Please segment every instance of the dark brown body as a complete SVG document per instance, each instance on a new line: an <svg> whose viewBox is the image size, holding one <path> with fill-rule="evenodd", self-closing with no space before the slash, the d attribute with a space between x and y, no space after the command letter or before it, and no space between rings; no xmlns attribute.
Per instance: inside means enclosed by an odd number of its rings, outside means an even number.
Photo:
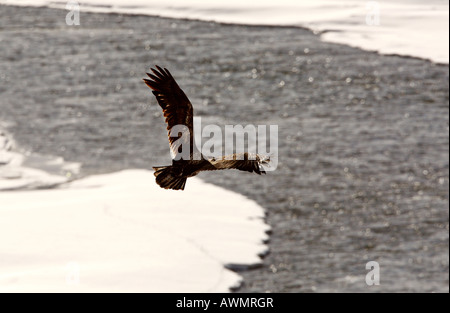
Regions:
<svg viewBox="0 0 450 313"><path fill-rule="evenodd" d="M153 167L155 171L156 181L162 188L178 190L184 190L187 178L194 176L203 171L230 169L236 169L249 172L254 172L260 175L265 172L259 167L263 164L267 164L269 160L260 157L259 155L246 153L236 154L220 158L205 158L200 152L190 151L188 160L182 160L173 161L171 166ZM169 133L169 139L171 150L175 156L181 154L180 147L175 146L179 138L183 138L183 134L175 134L178 136L170 136L170 133L173 127L181 125L185 132L189 132L188 140L190 147L195 147L194 143L193 126L193 108L188 98L180 88L169 71L156 66L157 69L151 69L153 74L147 73L150 79L144 79L145 82L151 89L163 111ZM200 160L195 159L193 154L200 155Z"/></svg>

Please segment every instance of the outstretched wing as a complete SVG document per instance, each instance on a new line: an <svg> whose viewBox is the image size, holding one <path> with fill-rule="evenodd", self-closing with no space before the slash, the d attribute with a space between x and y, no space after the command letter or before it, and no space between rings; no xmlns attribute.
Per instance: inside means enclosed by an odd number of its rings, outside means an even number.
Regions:
<svg viewBox="0 0 450 313"><path fill-rule="evenodd" d="M215 170L232 169L236 169L249 172L254 172L260 175L266 172L260 167L266 161L261 159L259 155L250 156L247 152L242 154L235 154L217 159L214 158L209 160L210 164L202 169L205 170Z"/></svg>
<svg viewBox="0 0 450 313"><path fill-rule="evenodd" d="M151 89L163 111L168 132L171 150L174 156L181 152L180 149L180 143L185 144L188 142L183 142L179 140L183 135L184 139L189 140L190 151L189 155L192 156L193 146L193 107L189 100L177 83L171 74L167 69L156 66L156 69L151 68L152 73L147 73L150 79L144 79L144 81ZM185 133L189 130L189 134Z"/></svg>

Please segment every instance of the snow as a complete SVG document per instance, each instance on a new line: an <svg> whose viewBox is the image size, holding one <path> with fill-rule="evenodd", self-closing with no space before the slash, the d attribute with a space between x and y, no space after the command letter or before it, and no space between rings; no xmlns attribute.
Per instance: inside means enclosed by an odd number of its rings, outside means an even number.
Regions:
<svg viewBox="0 0 450 313"><path fill-rule="evenodd" d="M238 0L211 0L207 1L193 0L168 0L164 1L146 0L79 0L81 11L106 12L120 12L138 14L158 15L167 17L211 20L219 22L245 24L306 26L321 34L323 40L351 45L365 49L378 51L381 53L406 55L430 59L439 63L449 63L449 2L444 0L381 0L377 1L349 0L305 0L301 1L289 0L262 0L250 3ZM36 0L0 0L0 3L24 5L47 5L53 7L65 8L68 1Z"/></svg>
<svg viewBox="0 0 450 313"><path fill-rule="evenodd" d="M41 169L31 168L25 165L30 157L12 151L10 140L0 133L0 158L3 162L0 168L0 292L228 292L230 287L238 286L241 280L239 275L224 267L228 264L252 265L261 263L260 255L266 252L267 248L263 241L267 239L268 226L263 222L264 210L254 202L240 195L206 183L196 178L190 178L184 192L163 190L154 181L153 172L139 169L87 177L79 180L68 182L69 175L51 174ZM63 160L55 158L53 162L43 162L41 168L53 168L54 172L70 173L76 169L75 164L66 164ZM58 188L35 189L58 184Z"/></svg>
<svg viewBox="0 0 450 313"><path fill-rule="evenodd" d="M12 149L13 143L0 130L0 242L0 292L223 292L240 283L239 275L227 269L226 264L250 265L260 263L258 255L266 252L267 248L263 243L268 227L263 220L263 209L245 197L206 183L196 178L189 178L186 191L167 191L156 186L152 171L136 169L88 177L74 181L70 179L78 172L79 164L69 164L60 158L18 153ZM164 1L142 0L80 0L81 11L133 13L243 24L306 26L321 34L323 40L347 44L370 50L427 58L439 63L448 63L448 1L382 0L375 2L355 0L277 1L262 0L250 3L234 0L170 0ZM67 1L35 0L0 0L4 4L47 6L65 8ZM379 17L369 14L378 6Z"/></svg>

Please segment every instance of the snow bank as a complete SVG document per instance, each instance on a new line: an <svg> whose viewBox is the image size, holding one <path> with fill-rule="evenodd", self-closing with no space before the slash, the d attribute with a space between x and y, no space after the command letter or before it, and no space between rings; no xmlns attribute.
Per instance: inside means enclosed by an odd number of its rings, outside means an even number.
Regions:
<svg viewBox="0 0 450 313"><path fill-rule="evenodd" d="M250 265L261 263L258 255L266 252L267 248L263 243L268 227L263 221L263 209L255 203L240 195L203 182L199 179L190 178L185 191L169 191L159 188L154 181L153 172L145 170L128 170L110 174L93 176L60 185L58 189L18 190L23 187L37 186L43 182L42 187L48 186L48 182L61 183L67 178L49 174L45 171L27 169L18 163L14 166L5 162L0 167L0 225L0 292L225 292L240 283L241 277L223 266L230 264ZM3 160L17 155L3 149ZM14 169L24 176L4 177Z"/></svg>
<svg viewBox="0 0 450 313"><path fill-rule="evenodd" d="M407 55L430 59L436 62L449 63L449 2L442 0L384 0L374 1L352 0L305 0L301 1L291 0L262 0L255 2L247 2L239 0L168 0L164 1L148 0L80 0L81 10L97 12L119 12L140 14L159 15L167 17L209 20L228 23L276 25L297 25L309 27L318 32L325 32L321 35L324 40L351 45L365 49L378 51L382 53ZM65 8L67 1L39 0L0 0L0 3L24 5L47 5L53 7Z"/></svg>

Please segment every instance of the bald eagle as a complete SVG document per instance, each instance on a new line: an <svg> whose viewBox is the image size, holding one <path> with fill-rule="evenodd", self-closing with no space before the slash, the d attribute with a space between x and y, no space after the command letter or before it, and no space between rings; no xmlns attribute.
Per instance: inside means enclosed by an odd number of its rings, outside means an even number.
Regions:
<svg viewBox="0 0 450 313"><path fill-rule="evenodd" d="M169 140L171 152L174 157L171 166L164 166L154 167L156 180L157 184L164 189L184 190L187 178L192 177L203 171L230 169L236 169L253 173L262 174L266 174L261 165L268 163L269 159L256 154L244 153L235 154L218 158L207 158L200 152L196 148L194 144L193 121L193 107L188 98L167 69L156 66L156 69L151 68L152 73L146 73L150 79L143 79L147 86L151 88L153 93L162 109L169 134ZM176 156L182 153L182 146L179 142L183 143L183 132L187 133L184 140L189 148L189 158L177 158Z"/></svg>

